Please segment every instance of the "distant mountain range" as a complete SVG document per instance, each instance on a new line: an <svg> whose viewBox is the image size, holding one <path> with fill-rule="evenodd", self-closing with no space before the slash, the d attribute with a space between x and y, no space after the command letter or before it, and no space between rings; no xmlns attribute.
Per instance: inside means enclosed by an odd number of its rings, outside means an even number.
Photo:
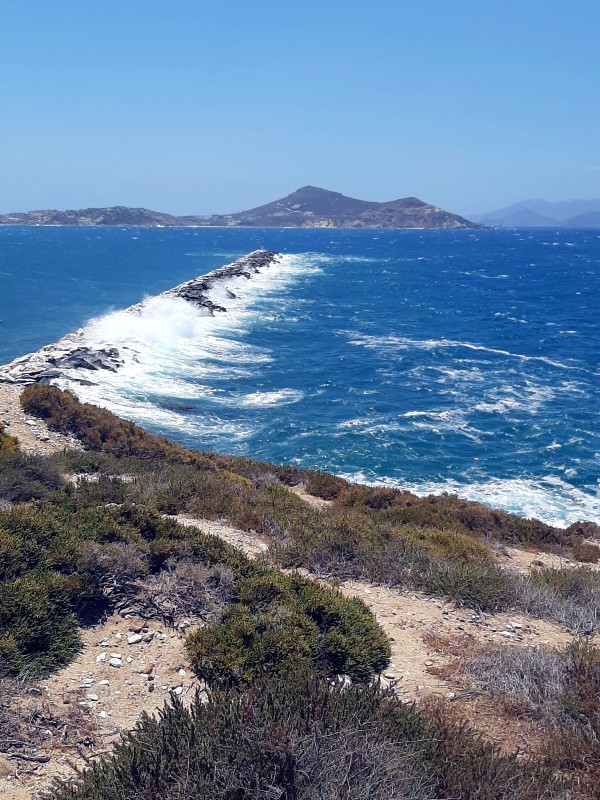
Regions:
<svg viewBox="0 0 600 800"><path fill-rule="evenodd" d="M159 227L188 226L331 228L381 228L398 229L413 228L442 229L477 228L484 226L424 202L412 196L388 202L374 202L350 198L339 193L311 186L306 186L283 198L247 211L223 215L197 216L175 216L141 208L115 207L62 211L48 210L0 215L0 225L47 225Z"/></svg>
<svg viewBox="0 0 600 800"><path fill-rule="evenodd" d="M471 215L472 219L485 225L495 227L590 227L595 228L600 227L600 199L590 200L573 200L552 202L539 199L522 201L506 207L488 213Z"/></svg>

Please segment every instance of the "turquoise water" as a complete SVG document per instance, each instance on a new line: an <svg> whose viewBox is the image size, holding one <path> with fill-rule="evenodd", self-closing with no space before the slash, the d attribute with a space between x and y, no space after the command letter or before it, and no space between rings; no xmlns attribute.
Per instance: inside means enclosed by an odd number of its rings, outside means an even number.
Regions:
<svg viewBox="0 0 600 800"><path fill-rule="evenodd" d="M600 293L600 237L596 231L381 231L169 229L0 228L0 362L5 362L54 340L94 318L106 335L124 343L135 338L143 354L135 369L101 376L97 385L76 388L79 395L192 446L329 470L353 479L406 486L420 493L448 491L561 525L580 519L600 521L598 424L600 344L598 316ZM194 311L180 317L159 305L136 329L112 312L228 262L262 245L286 254L284 260L244 287L229 314L200 320Z"/></svg>

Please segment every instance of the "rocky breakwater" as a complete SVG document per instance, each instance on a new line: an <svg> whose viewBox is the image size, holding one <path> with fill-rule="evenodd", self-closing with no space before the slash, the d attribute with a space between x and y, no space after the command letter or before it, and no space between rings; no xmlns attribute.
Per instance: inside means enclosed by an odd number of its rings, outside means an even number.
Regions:
<svg viewBox="0 0 600 800"><path fill-rule="evenodd" d="M127 364L136 361L136 350L121 341L97 341L92 334L92 323L33 353L23 356L0 368L0 383L19 384L23 385L37 382L54 383L66 378L70 382L89 385L95 383L94 373L105 371L115 372ZM233 283L238 284L240 278L250 280L256 273L278 261L278 254L268 250L257 250L235 261L166 291L160 297L182 299L200 308L203 314L227 313L226 301L237 297L228 285ZM127 309L125 313L142 314L150 301L146 300Z"/></svg>

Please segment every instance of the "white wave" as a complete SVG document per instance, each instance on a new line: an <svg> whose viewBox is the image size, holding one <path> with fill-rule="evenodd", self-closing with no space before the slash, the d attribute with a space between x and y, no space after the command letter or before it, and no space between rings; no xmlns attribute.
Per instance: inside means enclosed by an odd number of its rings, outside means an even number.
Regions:
<svg viewBox="0 0 600 800"><path fill-rule="evenodd" d="M543 356L530 356L501 349L488 347L467 342L445 339L439 339L419 340L406 337L357 335L349 334L355 337L349 340L350 344L373 349L400 351L413 349L430 351L444 348L466 349L472 351L478 351L525 361L537 361L560 369L569 370L587 371L580 367L559 362Z"/></svg>
<svg viewBox="0 0 600 800"><path fill-rule="evenodd" d="M303 395L290 389L273 392L254 392L238 398L208 385L216 379L225 380L235 377L251 377L253 367L270 362L273 357L267 348L242 342L239 337L251 326L263 320L262 308L271 300L276 303L294 280L320 271L316 259L286 254L275 264L248 280L243 277L225 280L221 286L211 289L210 300L227 307L227 312L209 316L204 309L175 296L163 295L148 298L131 309L115 311L90 321L77 335L82 344L95 348L116 347L125 363L117 372L68 369L56 384L75 392L81 400L101 405L132 419L193 433L198 420L161 407L171 401L207 398L217 403L247 407L273 406L300 401Z"/></svg>
<svg viewBox="0 0 600 800"><path fill-rule="evenodd" d="M564 528L577 521L590 521L600 524L600 497L598 490L587 492L577 488L555 476L547 476L537 479L511 479L491 478L485 481L473 483L463 483L455 480L414 482L388 478L379 478L360 472L340 473L341 477L354 482L375 486L386 486L407 490L421 497L444 493L454 494L464 499L477 501L494 508L499 508L526 518L537 519L559 528Z"/></svg>
<svg viewBox="0 0 600 800"><path fill-rule="evenodd" d="M462 435L478 443L486 433L470 425L466 418L466 412L461 409L447 409L440 411L410 411L399 414L396 419L388 419L384 417L371 417L350 419L337 424L336 429L341 431L350 430L360 435L370 435L393 432L411 429L427 431L441 436L447 433ZM408 420L408 423L402 424L401 420Z"/></svg>
<svg viewBox="0 0 600 800"><path fill-rule="evenodd" d="M247 394L241 397L238 404L245 407L253 407L274 406L287 405L298 402L303 399L304 395L302 392L290 389L283 389L278 391L262 392L256 392Z"/></svg>

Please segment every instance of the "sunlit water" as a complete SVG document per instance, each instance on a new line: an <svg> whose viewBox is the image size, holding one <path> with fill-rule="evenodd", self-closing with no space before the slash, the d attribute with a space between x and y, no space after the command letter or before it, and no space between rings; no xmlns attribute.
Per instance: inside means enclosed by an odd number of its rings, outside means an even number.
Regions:
<svg viewBox="0 0 600 800"><path fill-rule="evenodd" d="M356 480L407 487L420 493L447 491L561 525L580 519L600 520L598 412L600 347L598 313L600 294L600 237L596 231L395 231L7 228L0 230L0 361L4 362L44 345L92 319L86 333L90 341L131 345L138 353L138 363L116 373L93 373L94 385L75 388L82 399L100 404L187 445L329 470ZM236 289L237 299L227 301L228 313L209 318L182 300L155 298L139 317L116 311L239 257L263 244L286 255L279 263Z"/></svg>

